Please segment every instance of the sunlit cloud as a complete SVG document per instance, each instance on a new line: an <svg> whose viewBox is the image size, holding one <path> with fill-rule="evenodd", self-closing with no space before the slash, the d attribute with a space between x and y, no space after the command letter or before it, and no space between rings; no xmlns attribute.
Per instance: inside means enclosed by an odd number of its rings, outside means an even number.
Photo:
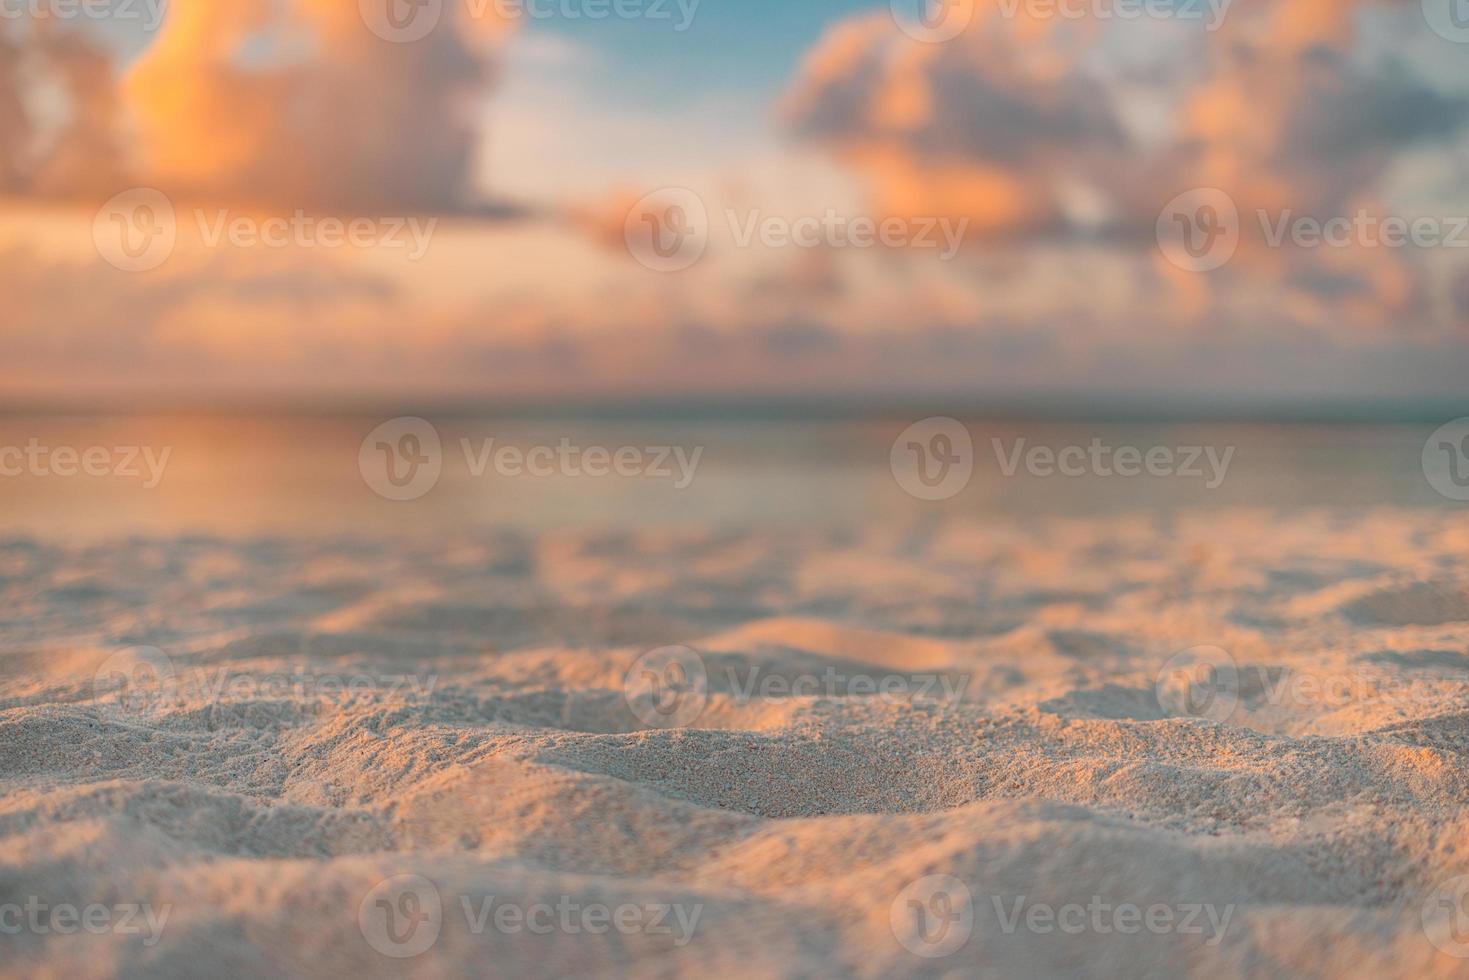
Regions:
<svg viewBox="0 0 1469 980"><path fill-rule="evenodd" d="M864 391L1059 395L1098 385L1123 393L1232 390L1326 397L1334 370L1343 394L1450 395L1461 377L1469 315L1469 262L1454 249L1304 248L1273 242L1255 214L1411 216L1400 191L1436 165L1446 175L1440 197L1469 211L1450 152L1464 136L1469 89L1390 39L1427 33L1410 4L1236 0L1220 31L1174 22L1103 22L1026 16L991 0L962 34L939 45L912 39L884 9L833 22L799 62L775 104L717 90L671 104L629 102L614 87L621 64L588 38L449 16L416 43L392 43L365 27L355 3L177 0L151 46L127 60L88 34L32 25L0 46L0 151L0 242L10 358L0 374L10 391L349 396L392 392L502 398L783 393L837 398ZM216 221L304 211L346 219L359 215L442 218L415 250L290 240L279 247L210 239ZM177 243L157 268L131 272L110 266L93 241L96 205L130 186L160 187L177 205ZM1208 274L1180 267L1161 250L1155 227L1169 199L1201 187L1221 189L1241 215L1237 251ZM744 238L750 228L832 217L838 222L943 221L962 231L951 250ZM648 268L626 237L630 219L663 220L656 193L673 187L697 196L708 247L676 273ZM1366 33L1364 11L1397 31Z"/></svg>

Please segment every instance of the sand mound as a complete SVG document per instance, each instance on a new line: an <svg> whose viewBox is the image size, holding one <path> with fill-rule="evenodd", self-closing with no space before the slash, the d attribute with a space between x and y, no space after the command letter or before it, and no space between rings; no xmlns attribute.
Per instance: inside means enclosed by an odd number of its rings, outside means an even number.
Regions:
<svg viewBox="0 0 1469 980"><path fill-rule="evenodd" d="M16 976L777 976L1462 976L1469 967L1469 599L1449 515L1385 512L1302 515L1285 526L1252 511L1150 522L1063 521L1017 530L958 523L773 537L751 534L497 535L456 543L147 541L77 549L18 541L3 545L6 648L0 669L0 973ZM4 928L36 905L98 909L92 932L41 911L17 933Z"/></svg>

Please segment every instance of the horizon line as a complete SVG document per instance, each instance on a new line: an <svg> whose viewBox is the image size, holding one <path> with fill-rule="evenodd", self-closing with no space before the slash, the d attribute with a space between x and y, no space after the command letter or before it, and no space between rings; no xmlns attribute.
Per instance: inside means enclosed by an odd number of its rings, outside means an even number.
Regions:
<svg viewBox="0 0 1469 980"><path fill-rule="evenodd" d="M0 416L159 416L393 417L419 415L428 417L585 418L631 421L900 421L939 416L976 420L1133 423L1382 424L1430 423L1469 416L1469 398L1454 401L1391 398L1340 400L1189 401L1166 398L1120 398L1113 395L1038 396L983 399L970 396L743 396L698 397L674 396L659 398L619 397L572 399L286 397L0 400Z"/></svg>

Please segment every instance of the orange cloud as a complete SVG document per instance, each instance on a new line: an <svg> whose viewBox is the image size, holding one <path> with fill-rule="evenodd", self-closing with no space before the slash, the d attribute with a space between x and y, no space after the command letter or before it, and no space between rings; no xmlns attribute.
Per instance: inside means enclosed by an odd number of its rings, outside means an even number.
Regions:
<svg viewBox="0 0 1469 980"><path fill-rule="evenodd" d="M1081 170L1097 150L1116 155L1126 151L1124 132L1107 101L1070 66L1077 55L1076 38L1090 33L1085 27L1038 20L1002 21L998 4L980 5L976 22L965 34L943 45L910 41L886 15L870 15L835 26L806 58L799 79L785 100L782 112L800 134L823 143L871 179L878 210L896 215L943 215L968 218L971 234L986 237L1033 234L1055 230L1064 215L1062 185L1069 171Z"/></svg>
<svg viewBox="0 0 1469 980"><path fill-rule="evenodd" d="M410 43L391 43L372 32L356 2L337 0L171 0L162 28L139 60L118 80L111 54L80 33L43 18L0 40L0 192L47 197L106 197L132 185L150 185L174 195L273 208L334 209L347 212L464 211L480 207L473 181L475 150L481 139L475 108L492 79L497 44L510 28L488 3L478 19L447 12L427 36ZM59 96L65 107L42 120L32 106ZM28 88L46 92L47 100L28 99Z"/></svg>
<svg viewBox="0 0 1469 980"><path fill-rule="evenodd" d="M117 96L111 61L105 51L83 35L57 28L54 21L39 19L9 37L0 32L0 193L50 196L101 193L117 186ZM48 126L39 125L27 96L28 83L39 77L48 82L50 99L63 102L67 110Z"/></svg>
<svg viewBox="0 0 1469 980"><path fill-rule="evenodd" d="M382 209L458 210L471 200L470 173L477 137L470 102L487 82L490 67L478 24L473 34L457 21L446 20L425 38L411 43L390 43L368 31L356 4L333 0L297 0L283 10L264 0L174 0L164 32L124 81L125 106L137 127L141 172L164 188L188 194L235 197L277 206ZM245 42L264 35L283 41L263 65L241 53Z"/></svg>
<svg viewBox="0 0 1469 980"><path fill-rule="evenodd" d="M1356 47L1356 17L1372 0L1239 0L1216 34L1196 25L1027 17L1023 1L1014 17L1003 16L1000 0L981 0L965 33L942 44L908 38L886 15L865 15L833 27L808 56L783 108L794 130L868 178L875 210L892 215L968 217L971 236L1008 241L1087 237L1150 249L1158 213L1173 196L1197 187L1221 188L1233 198L1242 217L1240 257L1216 282L1237 274L1273 281L1311 319L1384 322L1423 303L1423 288L1405 255L1351 248L1304 256L1265 250L1257 213L1329 216L1381 211L1380 183L1405 149L1460 132L1469 116L1467 102L1443 95L1403 66L1363 57ZM1165 273L1184 309L1203 310L1216 300L1210 285ZM1136 123L1139 89L1150 89L1151 131L1143 135ZM1139 65L1137 37L1153 41Z"/></svg>

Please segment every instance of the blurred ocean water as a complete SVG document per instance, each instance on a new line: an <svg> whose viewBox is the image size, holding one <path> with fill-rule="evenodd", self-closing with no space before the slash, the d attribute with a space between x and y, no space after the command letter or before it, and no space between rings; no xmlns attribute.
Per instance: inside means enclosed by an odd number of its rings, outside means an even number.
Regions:
<svg viewBox="0 0 1469 980"><path fill-rule="evenodd" d="M996 520L1225 508L1451 508L1467 506L1437 491L1424 469L1425 447L1436 424L1351 425L1081 423L963 420L970 447L908 435L915 420L843 421L773 419L597 420L456 417L427 419L425 438L406 442L404 425L381 417L0 415L0 532L9 536L111 539L133 535L424 535L511 527L524 530L839 526L960 515ZM908 492L919 467L932 482L949 478L938 500ZM381 492L389 465L404 491Z"/></svg>

